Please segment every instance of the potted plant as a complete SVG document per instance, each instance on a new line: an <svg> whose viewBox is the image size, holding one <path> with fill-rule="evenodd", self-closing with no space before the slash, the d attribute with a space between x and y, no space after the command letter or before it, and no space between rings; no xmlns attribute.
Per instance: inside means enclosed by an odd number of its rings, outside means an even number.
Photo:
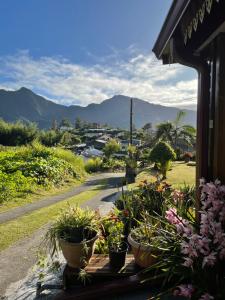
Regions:
<svg viewBox="0 0 225 300"><path fill-rule="evenodd" d="M79 268L83 267L87 264L91 257L94 251L95 242L98 238L98 219L96 213L88 209L82 209L76 206L77 207L70 207L61 213L59 217L52 225L49 229L46 235L46 239L52 249L52 256L57 249L61 249L64 256L69 266L75 268Z"/></svg>
<svg viewBox="0 0 225 300"><path fill-rule="evenodd" d="M157 236L156 231L158 224L154 224L154 225L149 222L146 222L146 218L143 222L138 222L140 223L139 227L133 229L131 232L128 237L128 241L131 246L131 250L134 256L136 264L144 268L150 267L152 265L157 262L157 256L158 254L156 249L154 245L157 241Z"/></svg>
<svg viewBox="0 0 225 300"><path fill-rule="evenodd" d="M108 242L109 252L109 258L111 267L115 269L120 269L124 266L128 249L128 245L124 240L124 234L123 236L124 229L124 225L122 221L116 221L109 229L109 234L107 238Z"/></svg>

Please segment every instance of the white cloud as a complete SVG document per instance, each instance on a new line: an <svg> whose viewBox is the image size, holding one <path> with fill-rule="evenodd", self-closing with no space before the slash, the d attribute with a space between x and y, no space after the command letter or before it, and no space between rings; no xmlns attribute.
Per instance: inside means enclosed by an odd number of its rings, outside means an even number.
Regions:
<svg viewBox="0 0 225 300"><path fill-rule="evenodd" d="M56 102L67 105L74 104L86 105L92 102L98 103L107 98L109 98L116 94L122 94L146 100L153 103L174 106L182 106L193 105L196 101L197 79L184 80L185 68L178 65L164 66L154 58L153 54L145 54L137 53L132 45L128 51L130 55L127 59L124 55L120 55L120 52L115 52L110 56L97 59L94 64L88 66L75 64L61 57L43 57L36 59L31 56L28 51L19 51L16 55L0 57L0 76L2 79L0 85L9 89L15 89L24 86L33 90L38 93L51 99L55 99Z"/></svg>

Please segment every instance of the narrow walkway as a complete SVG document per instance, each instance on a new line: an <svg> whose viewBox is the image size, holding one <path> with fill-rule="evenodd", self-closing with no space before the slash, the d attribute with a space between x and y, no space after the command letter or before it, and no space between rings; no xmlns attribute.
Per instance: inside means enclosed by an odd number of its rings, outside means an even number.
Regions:
<svg viewBox="0 0 225 300"><path fill-rule="evenodd" d="M22 280L26 276L28 272L37 261L37 252L48 227L48 224L34 232L31 236L30 236L17 242L13 245L6 249L0 252L0 299L4 299L3 296L7 288L11 289L17 289L14 285L19 285L18 281ZM108 178L108 185L104 190L94 197L81 205L83 207L89 207L92 209L100 209L101 214L105 214L111 210L113 203L120 193L117 186L120 181L122 174L108 174L99 174L95 177L91 178L85 185L88 189L104 178ZM54 202L50 204L54 204ZM64 200L65 198L61 199Z"/></svg>
<svg viewBox="0 0 225 300"><path fill-rule="evenodd" d="M102 173L93 176L87 180L83 185L77 186L73 188L68 191L61 194L45 198L37 201L33 203L14 208L8 211L0 213L0 224L4 223L22 216L28 213L30 213L41 208L46 207L69 198L77 195L85 191L93 189L100 184L103 179L108 179L107 185L107 189L113 186L113 187L117 186L121 186L121 180L123 176L123 173Z"/></svg>

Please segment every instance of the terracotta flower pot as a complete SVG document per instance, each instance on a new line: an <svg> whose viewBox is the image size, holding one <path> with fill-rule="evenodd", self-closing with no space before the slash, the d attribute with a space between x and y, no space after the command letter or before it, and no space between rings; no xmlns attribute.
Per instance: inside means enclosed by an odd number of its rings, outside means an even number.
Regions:
<svg viewBox="0 0 225 300"><path fill-rule="evenodd" d="M87 265L90 259L94 252L94 249L95 243L98 238L98 234L96 232L96 236L95 236L91 239L85 242L77 243L72 243L67 241L63 239L59 239L59 244L62 250L62 252L66 260L68 265L73 268L81 268Z"/></svg>
<svg viewBox="0 0 225 300"><path fill-rule="evenodd" d="M137 242L131 237L131 234L129 234L128 239L129 244L131 245L131 249L135 259L136 264L140 266L141 267L145 268L149 267L154 264L157 260L152 251L151 246L144 245Z"/></svg>

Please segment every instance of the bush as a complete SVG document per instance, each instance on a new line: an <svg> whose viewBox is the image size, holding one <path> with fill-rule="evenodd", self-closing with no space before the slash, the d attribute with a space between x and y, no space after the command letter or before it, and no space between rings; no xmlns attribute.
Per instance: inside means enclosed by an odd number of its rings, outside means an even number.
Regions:
<svg viewBox="0 0 225 300"><path fill-rule="evenodd" d="M105 162L103 159L102 169L107 170L117 171L118 170L124 170L125 166L125 162L122 160L110 158L110 159L105 160Z"/></svg>
<svg viewBox="0 0 225 300"><path fill-rule="evenodd" d="M102 159L97 157L98 158L92 158L88 160L85 164L85 169L88 173L97 172L101 170L102 168L102 163L103 165Z"/></svg>
<svg viewBox="0 0 225 300"><path fill-rule="evenodd" d="M36 142L32 144L32 145L6 149L0 152L0 196L1 202L5 201L29 192L38 187L44 188L53 186L57 186L73 178L82 179L85 174L84 164L82 158L76 156L70 151L57 148L50 149Z"/></svg>
<svg viewBox="0 0 225 300"><path fill-rule="evenodd" d="M19 121L15 123L8 123L2 120L0 120L0 144L7 146L16 146L25 145L30 143L37 138L38 134L37 126L33 123L25 124L20 121Z"/></svg>
<svg viewBox="0 0 225 300"><path fill-rule="evenodd" d="M47 131L41 131L40 134L39 139L42 144L49 147L51 146L55 146L59 144L61 140L63 134L60 132L53 130L49 130Z"/></svg>
<svg viewBox="0 0 225 300"><path fill-rule="evenodd" d="M157 143L150 153L150 160L153 162L157 163L158 166L163 176L163 178L166 178L166 174L170 167L170 161L176 159L176 154L172 147L167 143L165 142L160 142L158 143Z"/></svg>
<svg viewBox="0 0 225 300"><path fill-rule="evenodd" d="M106 144L103 150L104 153L107 158L110 158L114 153L119 152L121 148L120 144L117 140L113 139L110 139Z"/></svg>

